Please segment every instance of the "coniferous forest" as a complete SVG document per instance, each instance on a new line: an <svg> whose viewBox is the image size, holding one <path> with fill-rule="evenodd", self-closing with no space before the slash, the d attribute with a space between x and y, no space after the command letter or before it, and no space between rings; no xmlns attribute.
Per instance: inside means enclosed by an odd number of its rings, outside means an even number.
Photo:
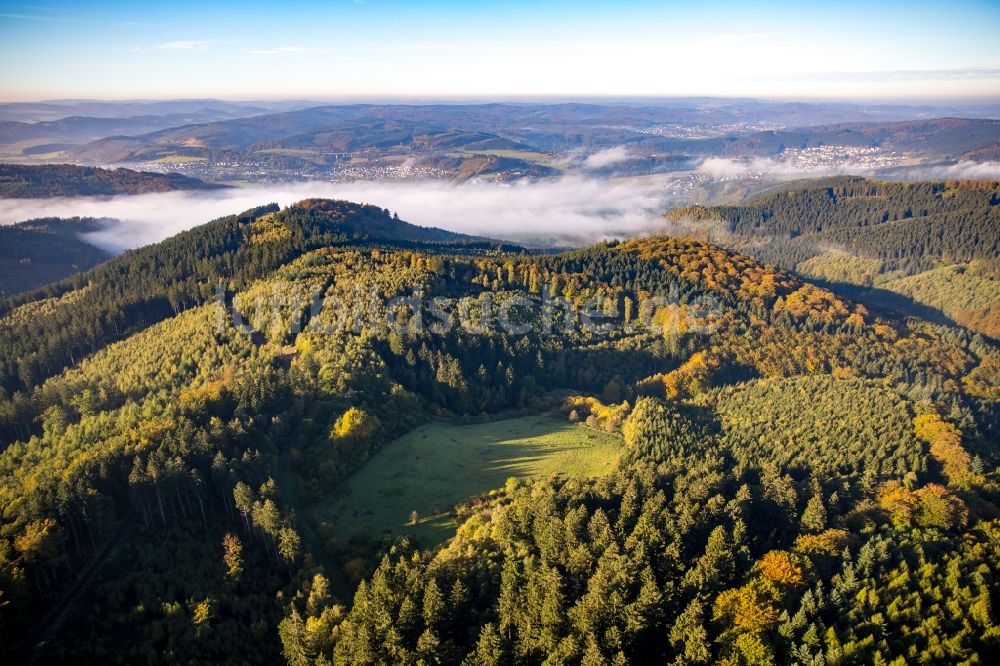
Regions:
<svg viewBox="0 0 1000 666"><path fill-rule="evenodd" d="M0 17L0 666L1000 666L1000 0L934 2L473 2L360 0L310 3L6 0Z"/></svg>
<svg viewBox="0 0 1000 666"><path fill-rule="evenodd" d="M830 287L858 301L905 316L913 314L941 323L956 324L997 340L1000 336L1000 304L995 296L1000 289L1000 185L995 181L889 182L849 176L794 181L774 186L737 205L680 208L667 214L668 219L683 226L696 235L741 251Z"/></svg>
<svg viewBox="0 0 1000 666"><path fill-rule="evenodd" d="M224 217L44 287L7 298L0 307L0 644L13 663L563 664L988 664L1000 657L1000 348L977 331L865 306L783 267L703 241L661 235L552 254L410 225L380 207L309 199L284 209L271 205ZM359 471L384 466L404 434L454 432L456 448L525 415L541 415L573 440L611 442L600 472L570 460L556 474L523 474L513 450L461 471L465 480L488 468L507 480L455 503L376 522L383 502L404 502L402 479L432 488L446 477L408 478L424 465L395 457L384 488L357 501ZM968 188L970 230L955 238L934 231L936 188L913 186L894 220L920 209L921 230L866 240L867 227L796 227L794 205L731 223L791 235L829 231L866 247L882 261L911 261L926 251L925 236L953 260L995 260L995 214ZM525 459L542 459L560 448L533 439Z"/></svg>

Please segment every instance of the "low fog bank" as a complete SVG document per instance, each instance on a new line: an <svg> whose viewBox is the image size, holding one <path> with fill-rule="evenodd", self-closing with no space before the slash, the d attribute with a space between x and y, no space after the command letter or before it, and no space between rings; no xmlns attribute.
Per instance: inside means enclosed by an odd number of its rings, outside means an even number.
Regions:
<svg viewBox="0 0 1000 666"><path fill-rule="evenodd" d="M933 164L908 166L849 160L824 162L804 162L800 159L760 157L738 159L711 157L703 159L697 168L698 172L716 180L755 178L771 179L776 181L799 178L845 175L865 176L890 180L938 180L949 179L1000 180L1000 162L992 161L979 162L964 160L949 164Z"/></svg>
<svg viewBox="0 0 1000 666"><path fill-rule="evenodd" d="M540 246L579 246L610 238L624 237L663 229L662 210L684 202L669 200L656 180L639 183L567 177L558 180L529 183L450 183L441 181L328 183L312 182L205 192L173 192L98 198L59 198L35 200L5 200L0 211L0 225L41 217L105 217L121 219L124 223L86 235L89 242L114 252L152 243L213 219L272 202L285 206L309 197L335 198L376 205L398 213L401 219L423 226L433 226L453 231Z"/></svg>
<svg viewBox="0 0 1000 666"><path fill-rule="evenodd" d="M896 180L937 179L1000 179L1000 162L960 162L950 165L919 166L880 170L877 174L850 163L817 170L804 169L770 158L745 159L707 158L693 172L621 179L569 176L553 180L514 183L425 181L332 183L319 181L207 191L168 192L100 198L8 199L0 204L0 225L44 217L116 218L124 222L86 235L88 241L113 253L153 243L205 222L272 202L285 206L309 197L345 199L389 209L410 223L534 246L566 247L587 245L605 239L671 232L661 214L668 209L693 203L694 190L674 187L694 175L701 184L756 181L767 182L824 175L849 174ZM623 155L616 147L600 158L614 162ZM725 187L715 192L714 198L728 198Z"/></svg>

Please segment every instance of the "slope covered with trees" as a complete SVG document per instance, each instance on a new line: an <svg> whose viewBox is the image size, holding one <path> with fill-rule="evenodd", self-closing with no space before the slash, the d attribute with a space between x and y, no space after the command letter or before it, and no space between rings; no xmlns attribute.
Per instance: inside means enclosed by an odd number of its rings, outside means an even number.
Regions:
<svg viewBox="0 0 1000 666"><path fill-rule="evenodd" d="M121 257L50 289L9 300L1 325L8 368L0 407L5 448L0 455L0 614L5 650L41 661L85 662L396 663L986 663L997 654L997 581L1000 354L993 343L967 331L874 315L862 306L747 256L704 242L659 236L545 256L405 225L378 208L311 200L282 210L269 207L222 219ZM320 513L384 445L432 418L470 422L538 412L561 413L571 422L622 438L617 467L600 478L548 477L517 480L444 510L459 528L444 546L381 534L343 534ZM40 359L31 372L21 371L20 357Z"/></svg>
<svg viewBox="0 0 1000 666"><path fill-rule="evenodd" d="M226 186L206 182L179 174L172 173L164 174L149 172L140 172L124 168L106 169L65 164L32 166L26 165L0 164L0 198L34 198L88 196L108 196L122 194L137 194L183 190L198 190L219 189Z"/></svg>
<svg viewBox="0 0 1000 666"><path fill-rule="evenodd" d="M935 310L958 324L991 336L997 336L995 321L1000 304L996 295L1000 290L995 268L1000 251L1000 184L988 181L960 181L903 183L881 182L851 176L799 181L781 187L778 191L738 205L677 209L667 218L721 243L811 278L860 288L843 290L850 296L903 312L932 316ZM918 307L909 307L906 299L912 299Z"/></svg>
<svg viewBox="0 0 1000 666"><path fill-rule="evenodd" d="M0 226L0 296L4 297L37 288L90 268L111 257L109 253L87 242L80 234L99 229L115 222L111 220L47 218Z"/></svg>

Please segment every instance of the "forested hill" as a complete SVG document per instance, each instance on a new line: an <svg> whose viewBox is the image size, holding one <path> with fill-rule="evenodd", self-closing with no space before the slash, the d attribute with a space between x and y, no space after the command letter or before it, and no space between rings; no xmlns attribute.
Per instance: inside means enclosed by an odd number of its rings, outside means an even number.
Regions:
<svg viewBox="0 0 1000 666"><path fill-rule="evenodd" d="M341 233L347 234L356 240L380 240L412 242L472 242L490 240L430 227L422 227L400 220L397 214L390 216L388 211L374 206L362 206L344 201L325 199L308 199L299 202L284 212L289 221L301 217L305 219L315 220Z"/></svg>
<svg viewBox="0 0 1000 666"><path fill-rule="evenodd" d="M1000 335L1000 183L992 181L946 181L907 183L885 182L856 177L837 177L792 182L781 186L777 191L738 205L682 208L667 214L670 222L776 265L825 282L861 286L867 291L847 290L849 295L904 312L930 313L939 312L956 323L995 337Z"/></svg>
<svg viewBox="0 0 1000 666"><path fill-rule="evenodd" d="M9 390L28 388L109 342L213 298L219 285L240 287L308 251L324 246L376 242L449 242L498 247L494 244L446 231L409 224L379 207L311 198L280 211L274 204L219 219L182 233L160 243L129 251L89 271L30 293L10 297L0 305L0 313L44 301L46 316L23 321L15 316L0 331L0 387Z"/></svg>
<svg viewBox="0 0 1000 666"><path fill-rule="evenodd" d="M738 205L688 208L673 211L669 217L675 220L721 221L724 231L744 237L771 236L782 239L799 239L804 251L807 240L818 249L823 243L839 245L865 256L888 260L917 259L930 256L955 261L997 258L1000 254L1000 183L989 181L958 181L903 183L885 182L853 177L840 177L807 181L785 186L782 191Z"/></svg>
<svg viewBox="0 0 1000 666"><path fill-rule="evenodd" d="M87 218L47 218L0 226L0 298L37 288L90 268L109 258L111 254L87 242L79 234L99 229L116 221Z"/></svg>
<svg viewBox="0 0 1000 666"><path fill-rule="evenodd" d="M176 173L165 174L149 172L139 172L124 168L106 169L65 164L32 166L9 164L0 164L0 198L33 198L87 196L108 196L120 194L136 194L182 190L198 190L219 189L227 186L209 183Z"/></svg>
<svg viewBox="0 0 1000 666"><path fill-rule="evenodd" d="M1000 541L1000 351L981 336L915 319L875 316L861 305L753 258L703 241L663 237L608 243L562 254L536 254L485 242L424 242L440 233L407 226L377 207L309 200L281 211L274 205L222 218L7 303L0 326L4 386L0 396L0 640L10 661L43 663L536 664L992 663L998 653ZM606 461L588 473L533 473L532 461L552 455L552 448L504 431L514 413L559 426L559 450L585 457L597 433ZM459 503L434 497L427 516L411 508L412 490L488 478ZM463 453L473 422L522 449L521 456ZM367 478L386 482L379 501L337 509ZM398 456L403 434L431 460ZM413 429L430 420L448 444ZM404 507L400 515L382 513L389 502Z"/></svg>

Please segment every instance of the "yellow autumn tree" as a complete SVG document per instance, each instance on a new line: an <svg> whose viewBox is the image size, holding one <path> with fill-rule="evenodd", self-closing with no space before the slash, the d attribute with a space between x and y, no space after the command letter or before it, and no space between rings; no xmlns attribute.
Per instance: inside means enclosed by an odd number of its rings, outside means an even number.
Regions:
<svg viewBox="0 0 1000 666"><path fill-rule="evenodd" d="M794 551L809 555L825 555L834 556L839 555L850 540L850 534L846 529L832 528L817 534L802 534L795 540Z"/></svg>
<svg viewBox="0 0 1000 666"><path fill-rule="evenodd" d="M740 588L727 590L719 594L713 606L713 620L728 628L734 627L746 632L762 632L773 628L777 622L779 613L773 602L773 593L761 579L755 579Z"/></svg>
<svg viewBox="0 0 1000 666"><path fill-rule="evenodd" d="M914 493L917 501L917 509L915 519L918 525L925 527L936 527L942 529L953 529L966 526L968 519L968 510L964 502L943 486L936 484L929 484Z"/></svg>
<svg viewBox="0 0 1000 666"><path fill-rule="evenodd" d="M705 351L699 351L694 354L681 366L664 377L663 382L666 392L666 397L673 400L682 400L700 394L709 388L713 376L722 364L719 359Z"/></svg>
<svg viewBox="0 0 1000 666"><path fill-rule="evenodd" d="M899 526L910 525L917 502L913 493L898 481L889 481L880 486L877 492L876 499L879 508L886 512L894 525Z"/></svg>
<svg viewBox="0 0 1000 666"><path fill-rule="evenodd" d="M890 481L880 487L877 494L877 503L889 516L894 525L902 527L914 524L924 527L934 527L942 529L953 529L965 526L968 520L968 510L964 502L945 487L938 484L929 484L914 491L908 489L897 481Z"/></svg>
<svg viewBox="0 0 1000 666"><path fill-rule="evenodd" d="M227 533L223 538L223 546L224 550L223 559L227 569L226 573L227 577L238 579L243 570L242 551L242 544L239 538L235 535L231 533Z"/></svg>
<svg viewBox="0 0 1000 666"><path fill-rule="evenodd" d="M363 439L371 436L377 431L379 424L378 418L356 407L350 407L336 420L332 433L334 439Z"/></svg>
<svg viewBox="0 0 1000 666"><path fill-rule="evenodd" d="M943 473L951 485L965 486L974 481L971 469L971 457L962 444L961 432L956 426L945 420L935 412L918 415L914 420L914 430L917 438L929 444L931 455L941 464Z"/></svg>
<svg viewBox="0 0 1000 666"><path fill-rule="evenodd" d="M758 563L757 567L763 577L767 580L778 585L790 587L796 587L804 584L807 563L802 556L780 550L771 550Z"/></svg>

